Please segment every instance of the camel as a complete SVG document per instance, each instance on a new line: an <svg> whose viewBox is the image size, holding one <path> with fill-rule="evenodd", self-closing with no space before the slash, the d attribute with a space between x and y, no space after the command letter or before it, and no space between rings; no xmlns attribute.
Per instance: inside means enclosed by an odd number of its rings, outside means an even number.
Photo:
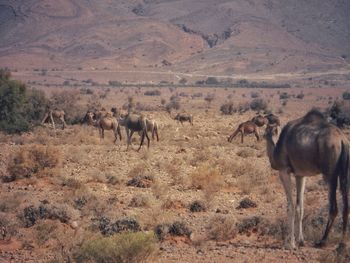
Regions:
<svg viewBox="0 0 350 263"><path fill-rule="evenodd" d="M153 141L154 140L156 135L157 141L159 141L158 129L158 125L156 121L152 120L151 120L147 118L146 121L147 132L151 132L152 136ZM138 132L141 137L142 135L142 131L140 131Z"/></svg>
<svg viewBox="0 0 350 263"><path fill-rule="evenodd" d="M271 113L266 115L263 117L267 119L269 125L273 125L280 126L281 124L280 125L280 121L279 117Z"/></svg>
<svg viewBox="0 0 350 263"><path fill-rule="evenodd" d="M188 121L193 127L193 115L191 114L182 113L178 113L174 118L174 120L175 120L179 121L183 126L183 122Z"/></svg>
<svg viewBox="0 0 350 263"><path fill-rule="evenodd" d="M126 132L127 136L127 149L128 151L130 144L131 146L131 139L134 132L141 132L141 140L140 145L137 151L139 151L141 148L144 141L145 136L146 137L148 142L148 149L150 145L150 140L148 135L147 132L147 120L144 116L140 116L135 114L128 114L120 117L118 121L119 121L120 125L125 127Z"/></svg>
<svg viewBox="0 0 350 263"><path fill-rule="evenodd" d="M114 143L117 141L118 136L118 134L121 141L122 139L119 123L118 122L111 114L107 113L105 114L100 112L96 113L91 112L93 111L88 111L86 115L86 119L87 119L89 125L92 125L98 128L101 140L102 139L104 139L104 130L113 130L115 138Z"/></svg>
<svg viewBox="0 0 350 263"><path fill-rule="evenodd" d="M258 142L260 139L260 137L258 133L258 128L256 124L254 122L250 121L245 121L247 122L240 123L238 127L228 138L228 142L231 142L235 136L239 133L241 133L241 143L243 143L244 134L245 135L253 133L254 133Z"/></svg>
<svg viewBox="0 0 350 263"><path fill-rule="evenodd" d="M54 109L56 110L47 109L46 113L45 114L43 119L42 120L41 124L43 124L48 120L46 119L50 118L52 124L54 129L55 129L55 124L54 119L60 119L61 123L62 122L63 125L62 128L63 131L66 126L65 117L65 112L62 110Z"/></svg>
<svg viewBox="0 0 350 263"><path fill-rule="evenodd" d="M268 123L268 119L265 117L259 114L259 115L256 116L251 119L251 121L255 123L258 127L262 127Z"/></svg>
<svg viewBox="0 0 350 263"><path fill-rule="evenodd" d="M327 122L326 118L318 110L312 110L303 117L289 122L283 129L276 144L273 142L273 130L276 126L269 126L266 131L265 137L267 142L267 153L272 169L279 171L279 176L283 185L286 194L289 234L287 248L295 248L294 226L295 216L297 220L298 243L303 246L304 240L302 229L302 222L304 210L303 197L305 186L305 181L307 176L313 176L322 173L324 178L328 182L329 204L329 215L327 224L322 239L315 245L319 247L325 246L329 232L338 213L336 194L337 185L339 184L343 202L343 210L342 217L343 221L342 230L343 234L341 244L344 244L348 220L348 198L350 174L349 173L349 142L339 128ZM296 206L292 198L292 191L291 174L294 175L296 182Z"/></svg>

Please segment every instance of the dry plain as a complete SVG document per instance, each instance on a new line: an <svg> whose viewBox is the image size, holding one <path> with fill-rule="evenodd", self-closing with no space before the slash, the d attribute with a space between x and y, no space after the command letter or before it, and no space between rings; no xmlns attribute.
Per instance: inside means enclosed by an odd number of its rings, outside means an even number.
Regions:
<svg viewBox="0 0 350 263"><path fill-rule="evenodd" d="M45 91L48 96L62 92L74 97L77 111L83 111L91 104L102 106L108 109L115 107L121 108L131 96L144 115L158 121L160 141L152 140L149 150L144 146L139 153L135 150L140 138L136 133L133 140L133 149L126 151L125 131L122 130L123 139L113 144L113 133L107 130L105 140L99 140L98 129L84 124L69 125L65 130L53 130L49 124L36 128L33 132L20 135L1 135L1 176L8 176L7 169L16 154L38 147L52 153L57 160L56 168L49 168L29 178L19 178L14 181L1 183L1 196L0 200L1 226L6 227L7 237L0 242L0 262L69 262L82 242L99 232L98 221L105 217L113 221L126 218L136 220L144 232L152 231L159 225L180 222L189 229L190 233L175 235L165 235L164 239L155 243L156 248L148 260L154 262L328 262L335 259L337 241L340 235L339 217L326 249L315 249L312 244L320 238L327 219L327 191L321 176L308 179L305 196L305 222L306 246L294 251L284 250L283 243L286 233L286 206L284 193L276 172L270 168L263 137L258 143L253 135L246 136L243 144L237 136L232 143L227 142L227 138L239 124L255 116L254 110L224 116L220 111L220 106L230 100L236 106L251 102L256 95L266 101L269 109L280 117L283 126L290 120L300 117L313 107L327 109L346 90L341 88L271 89L180 87L176 88L166 87L157 88L135 87L100 87L88 86L92 94L87 94L82 87L47 87L43 84L35 87ZM27 207L44 207L56 216L38 218L31 224L24 212ZM194 114L194 125L177 123L171 116L182 111ZM180 98L181 107L170 114L164 110L164 105L174 95ZM160 90L160 96L145 96L145 91ZM248 199L256 205L246 208L239 208L240 202L249 203ZM143 178L137 187L129 182L136 178ZM210 104L204 99L209 93L214 97ZM281 101L280 96L285 91L291 96ZM295 97L301 93L305 94L302 99Z"/></svg>

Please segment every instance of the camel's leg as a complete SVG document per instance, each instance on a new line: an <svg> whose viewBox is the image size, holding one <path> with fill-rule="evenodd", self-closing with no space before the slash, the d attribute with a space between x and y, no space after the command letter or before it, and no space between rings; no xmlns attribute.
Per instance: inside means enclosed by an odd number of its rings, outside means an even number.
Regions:
<svg viewBox="0 0 350 263"><path fill-rule="evenodd" d="M244 141L244 133L245 132L241 131L241 143L245 142Z"/></svg>
<svg viewBox="0 0 350 263"><path fill-rule="evenodd" d="M342 194L343 206L343 211L342 218L343 222L342 233L342 240L341 242L345 244L346 240L346 235L348 222L349 204L349 182L347 182L342 186L346 189L341 189ZM347 181L347 178L346 179Z"/></svg>
<svg viewBox="0 0 350 263"><path fill-rule="evenodd" d="M192 119L191 117L190 122L193 127L193 118Z"/></svg>
<svg viewBox="0 0 350 263"><path fill-rule="evenodd" d="M260 137L258 131L259 130L255 130L254 132L255 134L256 139L257 137L257 141L260 141Z"/></svg>
<svg viewBox="0 0 350 263"><path fill-rule="evenodd" d="M159 141L158 128L156 125L154 128L154 132L156 136L157 140L158 141Z"/></svg>
<svg viewBox="0 0 350 263"><path fill-rule="evenodd" d="M180 120L181 125L183 126L183 121Z"/></svg>
<svg viewBox="0 0 350 263"><path fill-rule="evenodd" d="M126 126L125 128L127 137L127 149L126 150L128 151L130 143L130 137L129 130Z"/></svg>
<svg viewBox="0 0 350 263"><path fill-rule="evenodd" d="M42 120L41 124L44 124L47 119L49 116L49 114L47 113L45 113L44 118Z"/></svg>
<svg viewBox="0 0 350 263"><path fill-rule="evenodd" d="M142 133L140 145L137 151L139 151L140 150L142 145L144 141L145 136L145 132L143 131Z"/></svg>
<svg viewBox="0 0 350 263"><path fill-rule="evenodd" d="M235 131L229 136L228 141L229 142L231 142L235 136L239 133L240 130L238 129Z"/></svg>
<svg viewBox="0 0 350 263"><path fill-rule="evenodd" d="M55 129L55 125L54 120L52 114L53 113L50 113L50 117L53 127L54 131Z"/></svg>
<svg viewBox="0 0 350 263"><path fill-rule="evenodd" d="M66 123L63 115L62 117L61 115L60 119L63 125L62 128L62 130L64 130L66 126Z"/></svg>
<svg viewBox="0 0 350 263"><path fill-rule="evenodd" d="M296 210L297 220L298 240L299 246L303 246L304 245L304 241L302 223L304 211L304 203L303 199L305 187L305 184L306 178L301 176L296 176L296 188L297 192L296 199Z"/></svg>
<svg viewBox="0 0 350 263"><path fill-rule="evenodd" d="M285 192L287 201L287 214L288 218L289 238L290 239L286 245L288 249L294 249L295 247L294 225L295 219L295 209L293 200L292 195L292 189L291 174L287 172L289 171L283 170L279 172L279 174L281 182L282 182Z"/></svg>
<svg viewBox="0 0 350 263"><path fill-rule="evenodd" d="M145 130L145 135L147 139L148 142L147 147L148 149L150 145L150 139L148 135L147 130Z"/></svg>
<svg viewBox="0 0 350 263"><path fill-rule="evenodd" d="M118 123L117 129L117 133L119 136L121 142L122 139L121 130L119 125Z"/></svg>
<svg viewBox="0 0 350 263"><path fill-rule="evenodd" d="M337 182L338 178L337 176L333 176L329 182L329 197L328 195L329 203L329 215L328 220L324 234L320 242L316 243L316 247L323 247L326 243L327 238L334 221L338 213L337 203L336 196Z"/></svg>

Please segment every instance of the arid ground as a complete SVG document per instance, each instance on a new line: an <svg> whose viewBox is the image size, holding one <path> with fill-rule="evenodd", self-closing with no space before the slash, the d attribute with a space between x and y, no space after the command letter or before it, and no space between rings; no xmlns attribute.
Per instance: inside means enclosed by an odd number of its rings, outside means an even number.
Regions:
<svg viewBox="0 0 350 263"><path fill-rule="evenodd" d="M107 109L113 107L122 108L131 96L137 109L149 118L156 120L159 126L160 141L151 140L150 149L145 146L137 153L136 148L140 141L138 133L133 135L133 149L126 150L126 134L122 129L123 139L113 144L113 132L106 131L105 140L100 140L97 128L83 124L70 125L62 131L58 120L55 132L49 124L22 135L1 135L1 173L2 179L0 205L1 225L6 231L6 237L0 241L0 262L67 262L73 258L81 243L104 230L102 222L127 219L136 221L144 232L154 231L167 224L177 224L184 228L175 233L165 232L156 242L149 261L156 262L327 262L340 257L335 250L340 236L340 218L337 219L327 248L317 250L313 245L320 237L325 226L327 217L327 189L321 176L308 178L305 194L305 211L304 226L306 246L293 251L285 250L283 240L286 236L286 205L284 193L277 173L271 169L266 153L263 127L259 130L262 139L258 142L253 135L248 135L242 144L238 135L230 144L226 139L241 122L248 120L257 115L255 110L224 116L220 110L222 104L231 101L236 108L249 104L255 97L266 101L268 109L279 116L283 126L290 120L300 117L313 107L325 110L347 90L340 88L309 88L261 89L213 87L162 87L158 88L98 86L90 83L74 87L46 87L41 78L36 78L31 86L44 90L48 96L66 93L74 98L75 110L84 112L91 103ZM176 112L187 112L194 116L194 126L186 122L182 125L172 118ZM171 96L179 98L180 108L169 113L164 108ZM44 168L33 168L31 155L35 155ZM145 92L159 90L158 96L146 96ZM206 97L214 98L210 104Z"/></svg>

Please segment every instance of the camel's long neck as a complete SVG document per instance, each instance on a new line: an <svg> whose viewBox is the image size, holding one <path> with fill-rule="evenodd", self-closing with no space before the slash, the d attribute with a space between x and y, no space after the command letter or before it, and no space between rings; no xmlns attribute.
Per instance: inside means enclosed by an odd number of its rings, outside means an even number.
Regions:
<svg viewBox="0 0 350 263"><path fill-rule="evenodd" d="M275 150L275 144L272 138L272 134L267 134L266 137L266 144L267 154L272 168L277 170L278 169L274 154Z"/></svg>

